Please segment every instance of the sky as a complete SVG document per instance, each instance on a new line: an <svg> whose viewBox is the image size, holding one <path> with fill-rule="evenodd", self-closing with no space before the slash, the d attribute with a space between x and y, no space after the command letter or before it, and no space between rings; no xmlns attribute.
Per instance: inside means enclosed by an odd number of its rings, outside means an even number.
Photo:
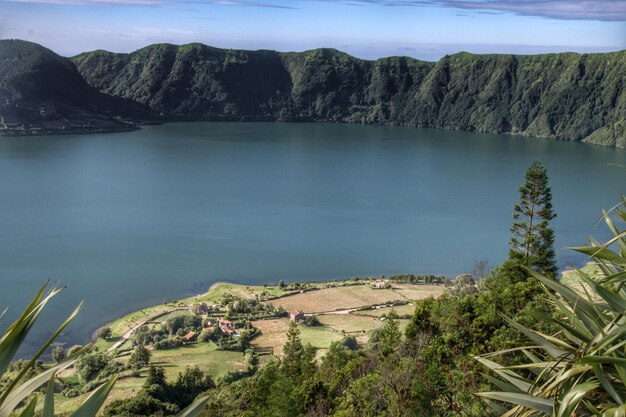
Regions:
<svg viewBox="0 0 626 417"><path fill-rule="evenodd" d="M283 51L300 51L322 47L335 48L365 59L402 55L433 61L455 52L529 54L571 51L584 53L612 51L626 49L626 0L254 0L8 0L0 0L0 39L16 38L37 42L65 56L98 49L120 52L130 52L153 43L164 42L179 44L198 42L217 47L243 49L271 49Z"/></svg>

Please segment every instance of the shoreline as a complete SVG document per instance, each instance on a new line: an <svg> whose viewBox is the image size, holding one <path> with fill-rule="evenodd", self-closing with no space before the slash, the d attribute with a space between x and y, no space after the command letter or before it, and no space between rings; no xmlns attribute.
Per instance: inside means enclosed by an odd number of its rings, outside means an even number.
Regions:
<svg viewBox="0 0 626 417"><path fill-rule="evenodd" d="M231 282L226 280L212 282L205 292L199 294L189 291L180 298L174 298L160 303L147 305L137 308L130 308L124 313L115 315L113 319L91 329L88 343L94 343L98 341L97 334L100 329L118 324L125 319L129 320L146 311L153 311L161 308L171 308L169 312L158 314L166 315L175 310L185 310L180 305L186 303L187 307L190 303L216 299L225 294L224 288L245 289L260 291L264 289L275 292L272 297L267 298L264 302L274 301L286 297L327 288L366 285L379 278L373 277L357 278L351 278L308 281L295 281L286 283L286 287L293 286L310 286L310 287L276 293L276 290L280 288L278 284L267 284L263 285ZM560 280L568 276L573 270L570 265L559 270ZM355 308L342 308L317 314L333 314L338 311L348 310L357 312L361 307ZM440 283L412 283L416 286L433 285L444 287L450 284ZM589 261L576 267L581 268L594 268ZM422 277L430 276L435 277L434 275L424 275L404 274L409 276ZM388 276L393 283L395 277L402 276L402 274ZM443 276L436 276L450 281L453 279ZM157 317L151 316L152 320Z"/></svg>
<svg viewBox="0 0 626 417"><path fill-rule="evenodd" d="M188 310L190 305L194 303L210 302L217 303L226 295L242 296L249 299L258 294L267 293L259 298L263 303L273 304L286 297L303 295L312 292L327 289L347 288L359 286L369 289L374 281L379 278L369 277L365 278L321 281L303 281L286 283L284 289L277 285L253 285L234 283L226 281L218 281L210 285L206 292L143 307L118 316L114 319L94 328L90 333L90 339L88 343L92 343L100 349L109 350L111 346L121 341L120 345L130 338L134 330L147 322L174 312ZM439 282L434 283L418 282L401 284L419 287L437 287L442 289L451 279L438 275ZM379 308L380 304L371 306L354 306L342 307L321 312L315 314L333 314L338 311L356 311L366 308L374 307ZM112 328L113 336L105 341L97 337L97 333L104 327ZM416 277L427 277L427 275L420 276L412 275ZM407 300L403 304L411 301Z"/></svg>
<svg viewBox="0 0 626 417"><path fill-rule="evenodd" d="M399 127L413 129L431 129L441 131L504 135L512 137L529 138L535 140L545 140L555 142L577 143L616 149L624 149L624 147L589 141L584 138L580 140L570 140L553 137L528 134L521 132L506 132L469 130L451 127L424 126L412 123L386 122L369 122L345 120L336 121L326 120L290 120L270 119L252 116L243 116L238 118L218 118L206 120L190 120L186 119L178 120L141 121L134 124L129 124L115 128L100 127L95 129L87 129L80 127L76 129L52 129L36 128L29 131L25 129L0 129L0 138L5 137L9 138L72 135L80 135L103 134L131 132L151 126L157 126L175 123L268 123L291 124L300 124L304 123L323 124L356 125L390 127Z"/></svg>

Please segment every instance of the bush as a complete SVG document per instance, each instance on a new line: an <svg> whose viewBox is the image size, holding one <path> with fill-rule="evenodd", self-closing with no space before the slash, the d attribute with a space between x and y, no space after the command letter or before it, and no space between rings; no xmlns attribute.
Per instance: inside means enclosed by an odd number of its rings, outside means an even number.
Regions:
<svg viewBox="0 0 626 417"><path fill-rule="evenodd" d="M104 327L100 329L97 334L97 337L105 340L109 339L112 335L112 331L110 327Z"/></svg>
<svg viewBox="0 0 626 417"><path fill-rule="evenodd" d="M65 388L61 393L61 395L67 398L73 398L78 396L82 393L78 390L74 388Z"/></svg>
<svg viewBox="0 0 626 417"><path fill-rule="evenodd" d="M170 349L182 346L183 342L182 343L182 338L178 337L173 337L175 338L169 338L158 342L153 345L154 349L159 350L163 350Z"/></svg>
<svg viewBox="0 0 626 417"><path fill-rule="evenodd" d="M82 346L80 345L74 345L68 349L67 352L67 356L69 357L73 355L81 349L82 349Z"/></svg>
<svg viewBox="0 0 626 417"><path fill-rule="evenodd" d="M150 396L144 393L142 393L128 400L117 400L113 401L105 408L104 413L105 416L139 416L162 415L170 415L178 413L180 409L177 405L161 401Z"/></svg>
<svg viewBox="0 0 626 417"><path fill-rule="evenodd" d="M65 352L64 348L60 345L56 345L53 349L51 353L52 359L57 363L58 363L65 359Z"/></svg>
<svg viewBox="0 0 626 417"><path fill-rule="evenodd" d="M76 372L80 379L84 382L89 382L95 379L102 370L108 365L109 361L108 355L100 354L91 354L87 355L84 355L78 359L75 365Z"/></svg>
<svg viewBox="0 0 626 417"><path fill-rule="evenodd" d="M356 338L353 336L347 336L341 341L341 345L353 351L357 350L358 348L358 344Z"/></svg>
<svg viewBox="0 0 626 417"><path fill-rule="evenodd" d="M98 376L100 378L105 378L116 375L126 370L128 368L123 364L114 360L110 360L104 368L100 372Z"/></svg>
<svg viewBox="0 0 626 417"><path fill-rule="evenodd" d="M140 345L135 348L129 360L129 365L135 369L139 369L148 365L151 357L150 351L143 346Z"/></svg>
<svg viewBox="0 0 626 417"><path fill-rule="evenodd" d="M321 324L317 316L307 316L305 319L305 325L310 327L314 327L321 326Z"/></svg>

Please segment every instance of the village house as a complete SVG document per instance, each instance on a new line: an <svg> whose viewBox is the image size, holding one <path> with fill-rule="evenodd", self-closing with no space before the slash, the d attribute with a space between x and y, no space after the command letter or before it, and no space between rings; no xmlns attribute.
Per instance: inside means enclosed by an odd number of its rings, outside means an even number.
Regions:
<svg viewBox="0 0 626 417"><path fill-rule="evenodd" d="M188 343L193 341L196 337L196 332L190 331L192 332L190 332L186 334L182 337L184 341Z"/></svg>
<svg viewBox="0 0 626 417"><path fill-rule="evenodd" d="M376 289L383 289L386 287L387 283L385 280L376 280L374 283L373 288Z"/></svg>
<svg viewBox="0 0 626 417"><path fill-rule="evenodd" d="M231 321L223 319L224 320L219 320L219 326L223 333L225 333L229 335L237 335L237 333L234 329L234 327Z"/></svg>
<svg viewBox="0 0 626 417"><path fill-rule="evenodd" d="M303 311L301 310L295 310L290 313L290 319L291 321L299 324L304 322L305 320L305 315Z"/></svg>

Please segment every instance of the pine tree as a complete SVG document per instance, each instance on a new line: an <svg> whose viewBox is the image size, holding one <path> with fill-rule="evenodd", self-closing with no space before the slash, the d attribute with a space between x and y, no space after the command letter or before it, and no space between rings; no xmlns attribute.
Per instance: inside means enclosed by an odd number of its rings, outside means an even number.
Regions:
<svg viewBox="0 0 626 417"><path fill-rule="evenodd" d="M401 341L402 335L397 318L397 315L393 309L387 316L387 320L384 325L381 337L381 346L383 355L387 356L393 352L399 345Z"/></svg>
<svg viewBox="0 0 626 417"><path fill-rule="evenodd" d="M509 253L509 260L519 265L524 265L554 279L558 272L555 259L554 242L554 234L548 223L556 217L551 204L552 195L548 182L547 171L540 162L536 161L530 165L525 175L525 182L520 188L520 203L514 206L511 245Z"/></svg>
<svg viewBox="0 0 626 417"><path fill-rule="evenodd" d="M287 340L283 347L283 354L281 369L288 378L295 379L300 376L301 367L301 363L304 351L304 347L300 339L300 332L295 323L290 322L287 334Z"/></svg>

